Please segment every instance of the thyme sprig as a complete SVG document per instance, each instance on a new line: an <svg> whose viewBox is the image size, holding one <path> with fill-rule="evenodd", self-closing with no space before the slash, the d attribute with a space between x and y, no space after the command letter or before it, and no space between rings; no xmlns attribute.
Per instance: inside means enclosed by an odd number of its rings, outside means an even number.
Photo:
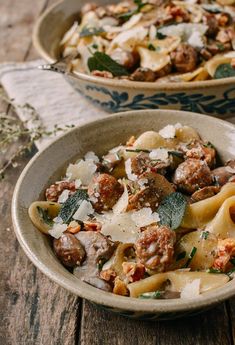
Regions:
<svg viewBox="0 0 235 345"><path fill-rule="evenodd" d="M7 103L7 112L0 112L0 153L3 154L9 150L11 144L20 141L18 147L2 165L0 163L0 180L3 179L6 172L10 167L15 167L18 165L17 160L26 154L31 152L34 146L34 142L47 137L52 137L61 132L61 133L66 131L70 128L74 127L74 125L67 125L63 127L56 125L51 129L49 130L43 125L35 108L31 105L27 103L23 105L16 104L14 100L9 98L4 94L2 89L0 89L0 98ZM28 120L22 121L15 116L10 115L9 110L11 109L14 111L20 110Z"/></svg>

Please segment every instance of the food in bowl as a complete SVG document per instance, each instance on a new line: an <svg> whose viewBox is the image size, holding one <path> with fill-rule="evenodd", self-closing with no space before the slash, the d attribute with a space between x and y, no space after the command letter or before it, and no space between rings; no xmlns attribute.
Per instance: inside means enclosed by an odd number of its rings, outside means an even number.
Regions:
<svg viewBox="0 0 235 345"><path fill-rule="evenodd" d="M193 298L210 290L221 287L233 278L235 250L235 160L230 160L221 167L215 148L211 143L202 140L195 129L179 124L168 125L159 131L147 131L136 138L132 136L125 144L113 148L105 155L100 158L93 152L88 152L84 158L68 165L64 178L49 186L45 193L46 201L34 201L29 208L29 215L34 225L42 232L52 237L54 251L61 263L79 278L96 287L120 295L148 299L167 298Z"/></svg>
<svg viewBox="0 0 235 345"><path fill-rule="evenodd" d="M63 56L76 56L69 65L70 70L91 74L98 77L122 79L143 82L179 82L200 81L212 79L217 79L235 76L235 33L234 29L235 15L234 1L219 0L215 1L189 1L127 0L116 4L100 5L93 3L89 3L83 6L80 12L80 17L65 34L60 43Z"/></svg>

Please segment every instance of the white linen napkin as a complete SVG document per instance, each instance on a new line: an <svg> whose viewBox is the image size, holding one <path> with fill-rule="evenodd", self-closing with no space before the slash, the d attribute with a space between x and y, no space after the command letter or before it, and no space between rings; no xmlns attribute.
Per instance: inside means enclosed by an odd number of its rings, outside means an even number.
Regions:
<svg viewBox="0 0 235 345"><path fill-rule="evenodd" d="M73 89L60 74L48 71L42 71L36 68L44 63L43 59L24 63L7 63L0 65L0 82L10 98L15 100L15 103L22 106L27 103L33 106L36 110L42 123L46 128L51 129L56 124L60 126L69 125L73 124L78 125L97 119L104 116L108 116L108 113L103 110L96 107ZM35 143L38 149L45 147L53 138L45 138ZM17 110L18 116L23 120L27 120L27 114L20 106ZM234 116L226 119L231 122L235 123L235 113ZM31 127L30 121L27 125Z"/></svg>
<svg viewBox="0 0 235 345"><path fill-rule="evenodd" d="M36 67L45 63L42 59L25 63L7 63L0 65L0 82L10 99L14 99L15 104L22 106L27 103L33 106L36 110L42 123L46 128L51 129L56 125L61 126L75 124L73 125L83 124L89 121L97 119L108 114L107 112L94 106L81 95L75 91L73 89L60 74L48 71L41 71ZM37 149L41 149L47 145L53 138L46 138L36 142ZM21 107L17 107L17 113L21 120L27 120L27 113ZM28 123L29 126L33 124Z"/></svg>

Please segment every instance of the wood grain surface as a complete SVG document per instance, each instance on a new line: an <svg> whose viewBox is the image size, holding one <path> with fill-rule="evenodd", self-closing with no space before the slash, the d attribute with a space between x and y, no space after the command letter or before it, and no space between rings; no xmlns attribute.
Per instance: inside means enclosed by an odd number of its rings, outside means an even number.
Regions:
<svg viewBox="0 0 235 345"><path fill-rule="evenodd" d="M82 300L56 285L34 267L24 254L17 241L14 234L11 221L10 208L12 195L17 178L30 157L21 158L19 167L9 170L7 176L0 184L0 221L1 225L0 258L0 345L73 345L77 344L86 345L214 345L229 345L234 344L235 332L235 299L231 300L197 316L174 321L156 322L133 321L101 310L90 303ZM31 37L33 25L36 19L42 11L56 1L40 0L0 0L0 58L0 62L13 61L26 61L39 57L32 46ZM16 148L19 143L15 143L5 155L0 154L1 165L12 150ZM4 102L0 101L0 111L12 111Z"/></svg>

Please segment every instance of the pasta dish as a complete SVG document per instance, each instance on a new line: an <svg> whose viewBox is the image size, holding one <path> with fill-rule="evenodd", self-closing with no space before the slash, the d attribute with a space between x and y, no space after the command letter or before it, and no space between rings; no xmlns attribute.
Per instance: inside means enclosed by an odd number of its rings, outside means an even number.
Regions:
<svg viewBox="0 0 235 345"><path fill-rule="evenodd" d="M186 82L225 78L235 76L235 33L234 29L235 13L235 0L200 1L196 0L186 0L182 1L176 0L127 0L115 4L101 5L94 3L88 3L82 7L79 17L65 34L61 40L60 44L62 56L68 59L68 69L74 71L90 74L98 77L111 78L143 82Z"/></svg>
<svg viewBox="0 0 235 345"><path fill-rule="evenodd" d="M222 165L215 147L209 142L202 139L194 128L178 124L168 125L159 131L147 131L138 136L131 136L125 143L113 148L100 158L93 152L87 152L84 157L68 165L63 178L55 182L45 190L45 201L34 201L29 208L29 215L36 228L51 238L54 252L59 261L72 273L85 282L100 289L119 295L148 299L195 298L210 290L221 287L233 278L235 267L235 160L230 160Z"/></svg>

